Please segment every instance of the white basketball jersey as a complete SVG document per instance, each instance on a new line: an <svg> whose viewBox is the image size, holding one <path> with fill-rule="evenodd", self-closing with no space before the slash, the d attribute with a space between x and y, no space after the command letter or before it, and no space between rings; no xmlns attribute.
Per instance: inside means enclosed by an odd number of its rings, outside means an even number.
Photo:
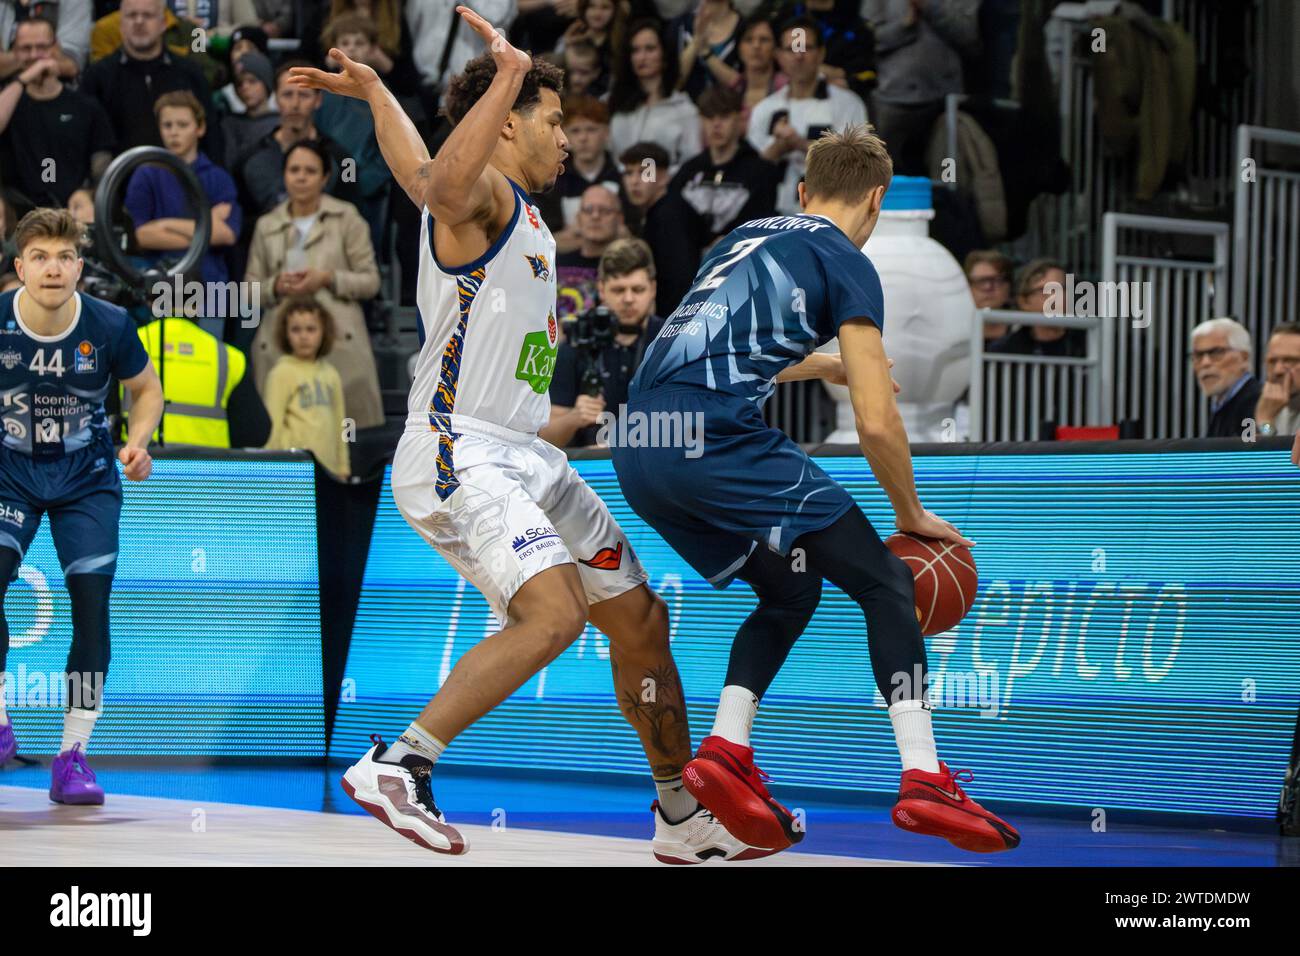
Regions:
<svg viewBox="0 0 1300 956"><path fill-rule="evenodd" d="M549 421L549 389L557 353L555 239L523 189L511 181L516 203L513 219L482 257L461 267L442 267L436 260L433 247L433 220L427 208L422 213L417 302L422 343L409 399L407 427L429 428L445 434L474 429L471 419L533 435Z"/></svg>

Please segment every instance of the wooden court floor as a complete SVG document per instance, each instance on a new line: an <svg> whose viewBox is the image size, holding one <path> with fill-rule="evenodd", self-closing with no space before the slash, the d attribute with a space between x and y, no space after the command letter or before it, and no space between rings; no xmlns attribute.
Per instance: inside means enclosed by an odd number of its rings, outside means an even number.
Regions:
<svg viewBox="0 0 1300 956"><path fill-rule="evenodd" d="M662 866L651 856L649 840L488 826L463 826L472 848L468 854L454 858L422 850L368 816L112 794L102 808L63 807L50 802L44 789L0 785L0 866L353 866ZM709 862L708 867L919 865L856 857L786 852L767 859L737 863Z"/></svg>

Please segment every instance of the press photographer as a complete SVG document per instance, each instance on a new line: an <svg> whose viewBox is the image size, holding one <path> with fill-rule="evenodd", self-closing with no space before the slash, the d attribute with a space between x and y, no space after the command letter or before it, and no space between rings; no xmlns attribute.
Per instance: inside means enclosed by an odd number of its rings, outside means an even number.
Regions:
<svg viewBox="0 0 1300 956"><path fill-rule="evenodd" d="M587 447L595 445L602 411L615 412L627 401L628 387L648 347L665 321L652 313L656 294L655 266L650 248L642 239L628 239L612 242L601 258L598 269L598 291L601 304L564 323L565 339L559 348L549 394L552 402L549 424L539 432L542 437L559 447Z"/></svg>

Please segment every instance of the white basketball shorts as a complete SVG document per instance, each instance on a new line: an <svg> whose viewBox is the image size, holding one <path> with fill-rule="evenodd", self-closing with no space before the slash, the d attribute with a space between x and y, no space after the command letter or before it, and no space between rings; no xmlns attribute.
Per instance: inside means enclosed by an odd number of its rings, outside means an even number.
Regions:
<svg viewBox="0 0 1300 956"><path fill-rule="evenodd" d="M504 626L510 602L524 583L548 567L576 563L589 605L613 598L647 581L647 575L624 534L602 501L573 469L563 451L540 438L457 416L455 437L427 429L408 428L400 440L393 463L391 484L395 502L404 519L484 596Z"/></svg>

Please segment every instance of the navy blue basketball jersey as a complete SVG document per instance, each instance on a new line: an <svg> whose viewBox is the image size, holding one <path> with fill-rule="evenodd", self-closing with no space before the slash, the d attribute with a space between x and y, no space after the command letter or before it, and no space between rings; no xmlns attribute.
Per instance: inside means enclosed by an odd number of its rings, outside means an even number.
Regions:
<svg viewBox="0 0 1300 956"><path fill-rule="evenodd" d="M665 385L690 385L731 394L762 405L775 388L775 376L836 336L843 321L865 317L883 330L883 294L880 279L872 263L829 218L806 214L797 216L778 216L746 222L718 242L702 263L690 290L648 349L631 387L631 397Z"/></svg>
<svg viewBox="0 0 1300 956"><path fill-rule="evenodd" d="M128 379L142 372L149 361L133 322L123 308L81 293L74 293L77 303L74 321L66 331L56 336L37 336L22 321L17 304L26 291L21 288L0 295L0 417L4 426L3 443L7 448L40 458L60 457L107 437L108 427L103 403L114 379Z"/></svg>

